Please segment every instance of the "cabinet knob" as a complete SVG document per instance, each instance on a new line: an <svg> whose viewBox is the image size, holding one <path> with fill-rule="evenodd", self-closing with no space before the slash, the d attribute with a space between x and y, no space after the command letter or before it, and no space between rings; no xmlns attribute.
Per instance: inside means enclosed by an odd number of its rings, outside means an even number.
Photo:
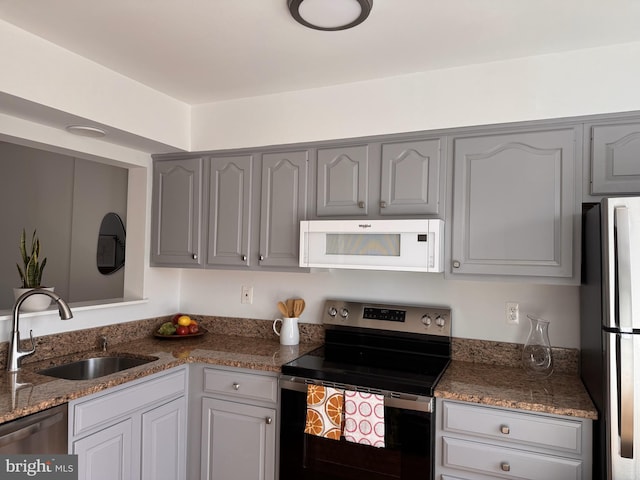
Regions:
<svg viewBox="0 0 640 480"><path fill-rule="evenodd" d="M510 470L510 466L509 463L505 462L502 462L500 465L501 470L507 472L511 471Z"/></svg>
<svg viewBox="0 0 640 480"><path fill-rule="evenodd" d="M455 260L452 263L453 267L455 268L459 268L461 265L459 261Z"/></svg>
<svg viewBox="0 0 640 480"><path fill-rule="evenodd" d="M266 417L265 420L266 424L270 425L272 422L272 418L270 417Z"/></svg>
<svg viewBox="0 0 640 480"><path fill-rule="evenodd" d="M235 382L234 381L233 386L234 390L238 391L240 387L240 384Z"/></svg>
<svg viewBox="0 0 640 480"><path fill-rule="evenodd" d="M198 255L194 253L194 254L191 255L191 257L193 260L197 260L198 256Z"/></svg>
<svg viewBox="0 0 640 480"><path fill-rule="evenodd" d="M263 261L264 259L264 255L259 255L259 261Z"/></svg>
<svg viewBox="0 0 640 480"><path fill-rule="evenodd" d="M501 433L506 435L510 434L510 429L508 425L501 425L500 427L500 431Z"/></svg>
<svg viewBox="0 0 640 480"><path fill-rule="evenodd" d="M247 256L246 255L242 255L241 257L242 261L246 261L247 260Z"/></svg>
<svg viewBox="0 0 640 480"><path fill-rule="evenodd" d="M358 208L364 209L366 204L365 203L364 201L358 201Z"/></svg>
<svg viewBox="0 0 640 480"><path fill-rule="evenodd" d="M380 201L380 205L379 203L380 208L386 208L387 206L387 202L385 201Z"/></svg>

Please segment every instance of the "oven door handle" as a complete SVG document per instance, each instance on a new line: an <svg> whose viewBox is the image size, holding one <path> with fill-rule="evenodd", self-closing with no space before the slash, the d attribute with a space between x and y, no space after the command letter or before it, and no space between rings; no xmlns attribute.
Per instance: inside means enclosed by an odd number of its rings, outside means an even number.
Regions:
<svg viewBox="0 0 640 480"><path fill-rule="evenodd" d="M391 392L380 392L384 397L384 403L386 407L430 413L433 411L433 399L430 397L422 397L403 394L397 394L393 397ZM297 391L303 393L307 393L307 384L317 384L324 385L323 382L306 381L303 379L290 380L292 379L280 378L280 387L283 389ZM357 387L346 385L326 384L331 387L344 390L363 391L362 389L358 390ZM370 393L377 393L375 390Z"/></svg>

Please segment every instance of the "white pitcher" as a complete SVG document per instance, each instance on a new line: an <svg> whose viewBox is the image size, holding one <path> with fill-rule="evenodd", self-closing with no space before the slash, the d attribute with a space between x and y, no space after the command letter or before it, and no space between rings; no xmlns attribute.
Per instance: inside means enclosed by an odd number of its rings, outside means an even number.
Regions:
<svg viewBox="0 0 640 480"><path fill-rule="evenodd" d="M298 317L284 317L275 319L273 323L273 330L280 338L280 345L297 345L299 342L299 338ZM279 321L281 324L280 332L276 328Z"/></svg>

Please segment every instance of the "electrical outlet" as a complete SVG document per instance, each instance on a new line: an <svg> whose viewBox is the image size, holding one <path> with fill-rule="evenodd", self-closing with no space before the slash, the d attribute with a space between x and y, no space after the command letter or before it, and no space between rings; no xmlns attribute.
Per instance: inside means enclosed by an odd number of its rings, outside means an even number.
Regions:
<svg viewBox="0 0 640 480"><path fill-rule="evenodd" d="M253 287L244 285L242 286L241 295L241 303L244 304L252 304L253 302Z"/></svg>
<svg viewBox="0 0 640 480"><path fill-rule="evenodd" d="M515 325L519 324L519 304L516 302L506 302L505 307L506 323L510 325Z"/></svg>

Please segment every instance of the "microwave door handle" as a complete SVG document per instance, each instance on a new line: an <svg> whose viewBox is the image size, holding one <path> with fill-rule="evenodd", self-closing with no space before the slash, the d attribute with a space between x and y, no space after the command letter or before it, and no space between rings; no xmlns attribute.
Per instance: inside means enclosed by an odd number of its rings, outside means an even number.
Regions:
<svg viewBox="0 0 640 480"><path fill-rule="evenodd" d="M616 240L615 257L617 277L615 280L615 291L617 306L617 311L616 326L624 332L630 332L633 328L632 276L631 253L630 226L629 211L627 207L622 206L614 208L614 216L616 235Z"/></svg>

